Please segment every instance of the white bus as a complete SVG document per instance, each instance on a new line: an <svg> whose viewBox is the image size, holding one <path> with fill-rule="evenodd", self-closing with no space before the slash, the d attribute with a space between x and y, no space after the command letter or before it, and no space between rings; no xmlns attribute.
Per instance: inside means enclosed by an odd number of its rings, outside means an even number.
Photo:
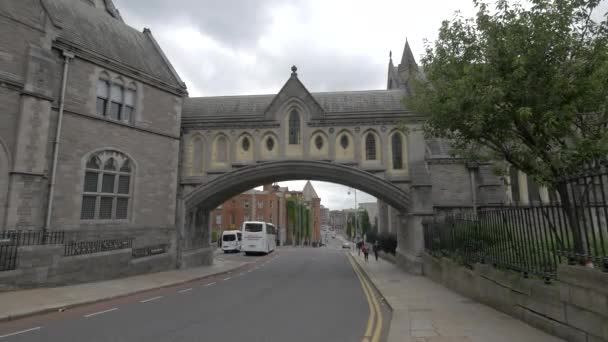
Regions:
<svg viewBox="0 0 608 342"><path fill-rule="evenodd" d="M274 250L276 246L276 229L273 224L259 221L245 221L242 226L243 239L241 250L245 252L245 254L256 253L268 253Z"/></svg>

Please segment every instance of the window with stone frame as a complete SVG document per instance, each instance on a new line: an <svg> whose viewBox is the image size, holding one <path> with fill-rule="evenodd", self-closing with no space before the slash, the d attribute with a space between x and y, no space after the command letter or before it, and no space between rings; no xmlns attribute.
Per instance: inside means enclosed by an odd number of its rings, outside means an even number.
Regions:
<svg viewBox="0 0 608 342"><path fill-rule="evenodd" d="M294 144L296 145L300 143L300 116L298 111L294 109L294 110L291 111L289 118L289 144Z"/></svg>
<svg viewBox="0 0 608 342"><path fill-rule="evenodd" d="M261 209L262 209L264 205L264 201L263 200L259 200L261 201L258 201L258 208Z"/></svg>
<svg viewBox="0 0 608 342"><path fill-rule="evenodd" d="M132 164L128 157L121 153L116 151L102 151L91 156L86 162L81 211L81 220L127 220L129 216L130 203L132 199L132 179L133 171Z"/></svg>
<svg viewBox="0 0 608 342"><path fill-rule="evenodd" d="M403 169L403 140L401 134L395 133L392 137L391 141L392 145L392 161L393 169L398 170Z"/></svg>
<svg viewBox="0 0 608 342"><path fill-rule="evenodd" d="M103 78L98 80L97 87L96 111L97 115L102 116L106 115L108 105L110 84L108 80Z"/></svg>
<svg viewBox="0 0 608 342"><path fill-rule="evenodd" d="M373 133L368 133L365 140L365 152L366 160L376 160L376 139Z"/></svg>
<svg viewBox="0 0 608 342"><path fill-rule="evenodd" d="M96 114L113 120L120 121L128 124L132 123L135 112L136 94L136 85L132 82L129 86L125 88L120 81L115 82L111 82L108 74L104 72L101 76L97 83L96 102Z"/></svg>

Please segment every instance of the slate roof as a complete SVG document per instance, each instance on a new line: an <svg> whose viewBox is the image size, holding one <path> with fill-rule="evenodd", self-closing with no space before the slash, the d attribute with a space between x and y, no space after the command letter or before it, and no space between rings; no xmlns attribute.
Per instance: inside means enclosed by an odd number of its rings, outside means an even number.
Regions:
<svg viewBox="0 0 608 342"><path fill-rule="evenodd" d="M323 108L326 113L380 112L395 111L403 111L401 100L405 94L403 89L391 90L348 91L340 92L320 92L311 94ZM264 111L270 104L276 95L265 95L224 96L214 97L194 97L185 99L182 113L182 117L206 117L223 116L246 117L263 115Z"/></svg>
<svg viewBox="0 0 608 342"><path fill-rule="evenodd" d="M151 35L138 31L124 23L119 19L113 17L106 12L78 0L45 0L44 3L54 23L61 27L59 37L69 42L140 71L175 87L184 88L184 84L172 70L171 66L157 47Z"/></svg>

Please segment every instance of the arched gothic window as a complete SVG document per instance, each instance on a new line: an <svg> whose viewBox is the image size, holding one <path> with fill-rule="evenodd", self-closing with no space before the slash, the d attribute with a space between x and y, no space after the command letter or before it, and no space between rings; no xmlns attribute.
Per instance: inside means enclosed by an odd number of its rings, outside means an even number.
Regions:
<svg viewBox="0 0 608 342"><path fill-rule="evenodd" d="M222 163L228 161L228 144L226 139L224 136L220 136L217 140L216 145L217 161Z"/></svg>
<svg viewBox="0 0 608 342"><path fill-rule="evenodd" d="M395 133L392 137L391 141L392 145L392 159L393 169L399 170L403 169L403 143L401 134Z"/></svg>
<svg viewBox="0 0 608 342"><path fill-rule="evenodd" d="M289 144L299 144L300 142L300 116L297 110L295 110L295 109L291 111L289 118Z"/></svg>
<svg viewBox="0 0 608 342"><path fill-rule="evenodd" d="M86 163L81 212L81 220L123 220L128 219L129 208L129 204L132 198L131 188L132 168L131 163L127 156L117 151L104 151L93 154Z"/></svg>
<svg viewBox="0 0 608 342"><path fill-rule="evenodd" d="M376 140L374 134L370 133L368 133L365 140L365 150L366 160L376 160Z"/></svg>
<svg viewBox="0 0 608 342"><path fill-rule="evenodd" d="M266 146L268 151L272 151L274 148L274 139L272 137L268 137L266 140Z"/></svg>
<svg viewBox="0 0 608 342"><path fill-rule="evenodd" d="M196 137L192 138L191 144L192 172L195 174L201 174L203 170L203 142L200 137L196 136Z"/></svg>
<svg viewBox="0 0 608 342"><path fill-rule="evenodd" d="M318 150L320 150L322 149L324 144L324 140L322 136L320 134L316 136L315 141L315 145Z"/></svg>

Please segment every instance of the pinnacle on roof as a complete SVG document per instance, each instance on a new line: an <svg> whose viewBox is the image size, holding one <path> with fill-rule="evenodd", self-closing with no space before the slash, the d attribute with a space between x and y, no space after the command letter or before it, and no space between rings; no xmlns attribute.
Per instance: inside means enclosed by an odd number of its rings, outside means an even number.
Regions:
<svg viewBox="0 0 608 342"><path fill-rule="evenodd" d="M315 199L319 198L319 197L316 192L310 181L307 181L302 191L303 197L307 200Z"/></svg>
<svg viewBox="0 0 608 342"><path fill-rule="evenodd" d="M409 66L413 65L417 65L407 39L406 37L406 42L404 48L400 65L399 64L399 69L409 68Z"/></svg>

